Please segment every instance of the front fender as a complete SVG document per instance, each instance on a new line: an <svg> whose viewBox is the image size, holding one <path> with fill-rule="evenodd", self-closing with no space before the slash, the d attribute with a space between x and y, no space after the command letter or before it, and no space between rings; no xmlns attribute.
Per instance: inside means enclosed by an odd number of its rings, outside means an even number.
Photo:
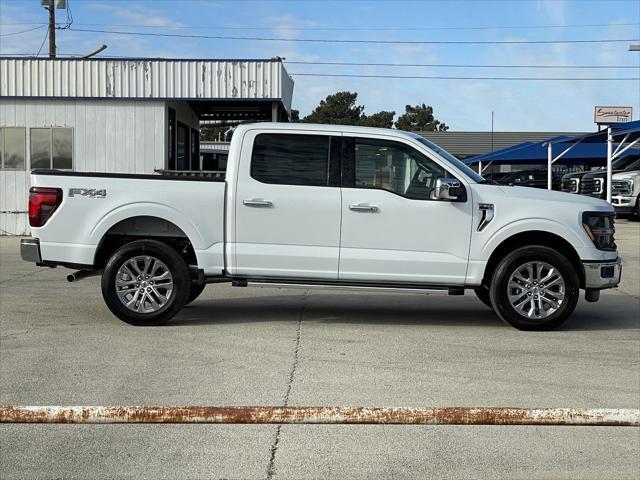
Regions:
<svg viewBox="0 0 640 480"><path fill-rule="evenodd" d="M481 247L477 251L472 253L473 260L488 260L492 253L499 245L512 236L530 231L538 231L556 235L566 240L579 254L586 248L595 250L585 233L581 236L574 228L570 228L565 224L555 220L546 218L524 218L502 225L494 231L489 231L489 237L483 241L479 238ZM475 236L480 237L485 232L474 232Z"/></svg>

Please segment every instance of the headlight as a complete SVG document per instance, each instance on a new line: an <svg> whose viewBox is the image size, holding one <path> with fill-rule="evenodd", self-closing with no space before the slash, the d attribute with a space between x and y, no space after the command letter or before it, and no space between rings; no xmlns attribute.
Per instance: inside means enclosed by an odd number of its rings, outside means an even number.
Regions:
<svg viewBox="0 0 640 480"><path fill-rule="evenodd" d="M583 226L588 236L593 242L597 249L608 251L615 251L617 248L614 237L615 230L614 223L614 214L603 212L584 212L582 218Z"/></svg>
<svg viewBox="0 0 640 480"><path fill-rule="evenodd" d="M594 189L593 193L596 194L602 194L603 192L603 183L604 183L602 179L595 179L594 184Z"/></svg>

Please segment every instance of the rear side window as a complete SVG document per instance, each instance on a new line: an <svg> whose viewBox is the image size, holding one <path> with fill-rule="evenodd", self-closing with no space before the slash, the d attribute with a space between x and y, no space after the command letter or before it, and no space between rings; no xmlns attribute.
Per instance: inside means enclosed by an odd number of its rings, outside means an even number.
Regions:
<svg viewBox="0 0 640 480"><path fill-rule="evenodd" d="M258 134L255 139L252 153L251 168L251 177L263 183L276 184L317 186L327 186L329 178L329 163L330 137L321 135L271 134Z"/></svg>

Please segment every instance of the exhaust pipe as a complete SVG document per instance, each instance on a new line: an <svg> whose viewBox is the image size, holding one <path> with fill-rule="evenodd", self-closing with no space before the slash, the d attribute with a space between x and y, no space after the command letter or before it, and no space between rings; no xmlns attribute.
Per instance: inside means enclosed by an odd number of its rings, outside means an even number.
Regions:
<svg viewBox="0 0 640 480"><path fill-rule="evenodd" d="M81 270L68 274L66 278L68 282L73 283L81 280L85 278L99 275L102 273L98 270Z"/></svg>

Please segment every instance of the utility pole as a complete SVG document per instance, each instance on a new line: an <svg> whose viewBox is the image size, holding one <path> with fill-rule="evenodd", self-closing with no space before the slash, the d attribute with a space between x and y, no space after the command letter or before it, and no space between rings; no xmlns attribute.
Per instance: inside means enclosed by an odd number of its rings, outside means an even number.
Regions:
<svg viewBox="0 0 640 480"><path fill-rule="evenodd" d="M48 9L49 15L48 33L49 41L49 58L56 59L56 52L55 29L55 9L53 0L49 0L45 8Z"/></svg>
<svg viewBox="0 0 640 480"><path fill-rule="evenodd" d="M63 9L67 8L67 0L41 0L40 3L44 8L48 10L48 27L49 49L49 58L56 59L56 28L55 9Z"/></svg>

